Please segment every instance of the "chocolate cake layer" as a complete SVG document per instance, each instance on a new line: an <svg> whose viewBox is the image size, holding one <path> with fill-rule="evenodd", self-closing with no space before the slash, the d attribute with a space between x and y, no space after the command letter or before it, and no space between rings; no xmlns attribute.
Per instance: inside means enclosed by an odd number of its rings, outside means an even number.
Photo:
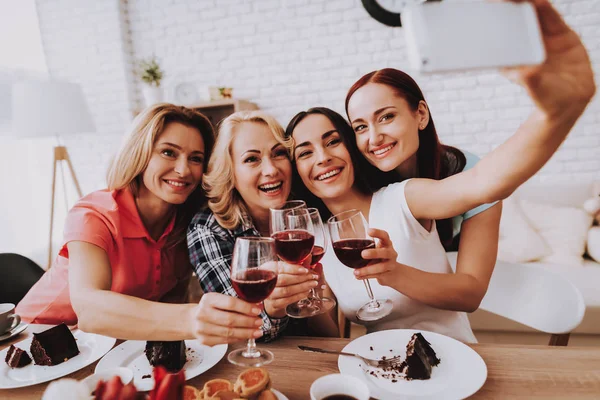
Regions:
<svg viewBox="0 0 600 400"><path fill-rule="evenodd" d="M11 345L9 349L5 358L5 362L12 368L20 368L25 366L31 363L31 359L27 352L21 349Z"/></svg>
<svg viewBox="0 0 600 400"><path fill-rule="evenodd" d="M43 365L50 366L57 365L79 354L79 350L75 339L68 327L63 323L40 333L33 333L34 337L31 344L30 351L34 360L36 365Z"/></svg>
<svg viewBox="0 0 600 400"><path fill-rule="evenodd" d="M153 366L163 366L170 372L177 372L182 369L186 362L186 347L184 341L147 341L145 349L145 354L149 362Z"/></svg>

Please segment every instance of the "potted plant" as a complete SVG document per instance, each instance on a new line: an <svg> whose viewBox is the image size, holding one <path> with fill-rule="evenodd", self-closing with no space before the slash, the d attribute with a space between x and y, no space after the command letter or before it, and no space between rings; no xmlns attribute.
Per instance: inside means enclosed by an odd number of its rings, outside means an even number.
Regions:
<svg viewBox="0 0 600 400"><path fill-rule="evenodd" d="M145 102L147 106L161 102L163 97L163 92L160 84L164 74L159 65L155 57L139 61L139 67L137 74L145 84L142 91L144 96Z"/></svg>

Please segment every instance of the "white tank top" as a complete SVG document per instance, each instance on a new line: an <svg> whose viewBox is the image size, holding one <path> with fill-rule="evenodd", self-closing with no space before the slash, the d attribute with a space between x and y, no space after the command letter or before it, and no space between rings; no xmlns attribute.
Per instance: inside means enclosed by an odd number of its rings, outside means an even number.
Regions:
<svg viewBox="0 0 600 400"><path fill-rule="evenodd" d="M376 298L392 300L393 310L391 314L381 320L369 323L357 320L356 311L369 300L364 283L354 277L352 269L345 266L337 259L330 242L328 249L322 261L325 277L329 285L336 296L339 306L347 318L356 323L366 326L368 332L392 329L418 329L432 331L452 337L463 342L477 342L465 312L441 310L412 299L389 287L379 285L376 280L371 279L370 283ZM434 223L429 233L412 215L406 201L404 190L407 181L393 184L381 189L373 195L369 217L369 226L387 231L398 255L397 262L429 272L440 273L453 273Z"/></svg>

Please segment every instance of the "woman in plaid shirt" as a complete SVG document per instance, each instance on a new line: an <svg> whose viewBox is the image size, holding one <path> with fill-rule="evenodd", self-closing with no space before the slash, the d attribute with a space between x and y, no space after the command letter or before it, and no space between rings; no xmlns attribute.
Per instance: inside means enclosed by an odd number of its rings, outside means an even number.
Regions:
<svg viewBox="0 0 600 400"><path fill-rule="evenodd" d="M275 119L259 111L234 113L221 123L213 157L210 161L203 181L208 197L208 209L196 214L189 227L187 236L190 259L204 292L218 292L237 297L230 280L230 266L234 244L237 237L246 236L269 236L269 209L281 206L290 196L292 168L283 129ZM268 341L278 336L289 323L285 311L286 306L307 297L309 290L318 285L318 276L310 273L308 269L280 261L277 286L271 295L264 303L264 310L262 314L264 339ZM314 331L323 334L327 328L336 333L334 326L320 326Z"/></svg>

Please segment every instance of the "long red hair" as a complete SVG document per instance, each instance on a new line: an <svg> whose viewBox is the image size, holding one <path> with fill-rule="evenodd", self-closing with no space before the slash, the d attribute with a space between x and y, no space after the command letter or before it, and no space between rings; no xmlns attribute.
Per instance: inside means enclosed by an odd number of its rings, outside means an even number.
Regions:
<svg viewBox="0 0 600 400"><path fill-rule="evenodd" d="M465 155L458 149L440 143L434 124L433 117L430 112L429 122L426 127L419 132L419 147L417 151L417 157L418 177L439 180L462 171L466 163ZM348 103L353 94L359 89L369 83L376 83L385 85L394 91L396 95L406 100L412 110L417 112L420 101L425 101L424 95L415 80L403 71L390 68L386 68L366 74L354 83L348 92L345 101L345 109L348 116ZM452 223L451 219L437 221L438 230L442 243L448 248L452 241ZM411 177L402 177L396 172L390 173L384 173L373 180L381 187L393 182L398 182Z"/></svg>

